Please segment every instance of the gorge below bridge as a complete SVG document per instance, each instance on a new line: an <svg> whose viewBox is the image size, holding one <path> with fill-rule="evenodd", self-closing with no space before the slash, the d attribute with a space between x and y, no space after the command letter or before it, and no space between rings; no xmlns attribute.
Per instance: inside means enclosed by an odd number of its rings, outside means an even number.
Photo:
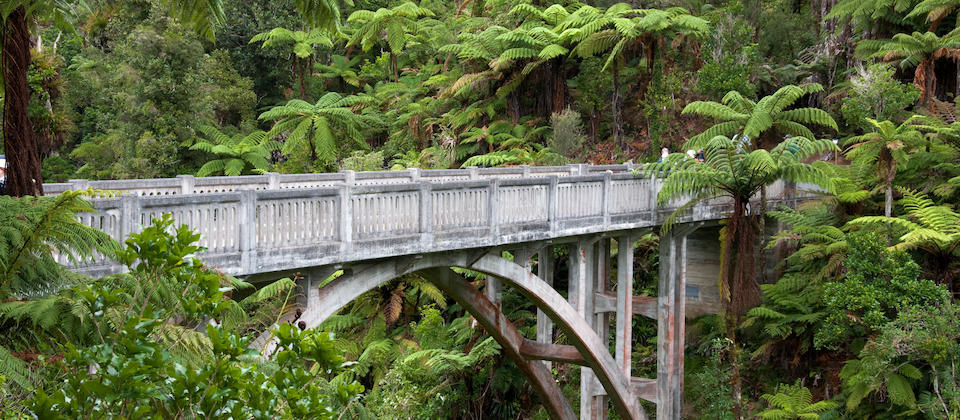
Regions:
<svg viewBox="0 0 960 420"><path fill-rule="evenodd" d="M658 207L656 198L663 180L637 176L637 164L441 170L419 170L283 175L273 173L252 176L103 181L76 180L43 186L48 195L79 189L117 190L120 195L91 200L98 213L79 215L82 223L103 230L119 241L166 212L201 233L204 263L252 282L302 273L303 314L299 319L314 328L361 294L408 273L420 273L464 307L493 337L526 376L553 418L569 419L577 417L551 374L550 362L581 365L580 419L604 418L610 403L623 418L646 419L640 399L655 403L658 419L680 419L683 393L684 318L692 313L706 313L719 309L718 283L720 249L716 224L732 210L731 202L719 199L702 202L686 211L667 235L660 237L659 294L654 297L633 295L634 261L633 245L639 237L657 229L682 202ZM656 379L631 376L632 322L634 315L658 320ZM514 287L538 308L536 337L525 338L500 310L502 285ZM812 195L780 181L767 187L768 208L791 206ZM106 258L96 258L74 267L83 274L100 275L121 271L122 267ZM482 292L453 270L453 266L487 274ZM567 297L563 297L553 286L559 264L567 264ZM554 261L554 246L569 247L568 261ZM554 344L554 327L563 331L571 345ZM316 287L338 269L345 273L322 287Z"/></svg>

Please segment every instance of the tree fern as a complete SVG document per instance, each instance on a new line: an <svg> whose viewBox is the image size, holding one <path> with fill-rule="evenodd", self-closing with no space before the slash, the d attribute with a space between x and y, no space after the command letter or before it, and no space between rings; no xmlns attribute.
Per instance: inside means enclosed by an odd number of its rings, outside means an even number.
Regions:
<svg viewBox="0 0 960 420"><path fill-rule="evenodd" d="M14 198L0 195L0 298L11 296L41 296L54 292L65 284L69 284L76 276L68 273L57 261L58 256L74 264L80 264L91 258L111 255L118 246L116 242L103 232L80 223L77 218L77 213L96 213L83 197L89 195L98 196L104 193L90 190L86 191L68 191L53 197L32 197Z"/></svg>
<svg viewBox="0 0 960 420"><path fill-rule="evenodd" d="M818 108L800 108L784 111L806 94L822 91L820 84L806 84L801 86L791 85L783 86L771 95L762 98L756 102L745 98L736 92L731 92L724 96L721 103L704 101L696 101L689 104L683 110L683 114L696 114L712 118L719 121L705 131L690 138L685 148L696 150L702 148L713 138L719 135L728 136L743 135L752 141L754 149L758 146L759 137L771 129L782 135L786 134L814 139L814 135L807 125L816 125L838 130L836 123L828 113Z"/></svg>
<svg viewBox="0 0 960 420"><path fill-rule="evenodd" d="M769 151L761 149L750 151L743 150L743 143L718 135L704 145L706 162L699 162L683 154L672 154L662 162L647 165L642 172L647 176L665 176L657 201L661 205L679 201L684 204L668 217L663 228L667 231L678 216L694 203L713 198L730 198L733 202L733 213L724 228L722 291L728 297L723 300L725 310L733 324L750 308L760 303L760 290L751 264L733 264L733 261L753 261L754 222L747 213L748 202L763 187L779 179L817 184L829 191L834 190L835 182L825 163L805 164L805 159L837 148L830 140L812 140L802 137L794 137L785 140Z"/></svg>
<svg viewBox="0 0 960 420"><path fill-rule="evenodd" d="M296 99L270 109L259 116L260 120L276 121L265 137L270 140L281 134L286 133L288 138L277 148L285 154L289 155L306 151L311 155L311 160L324 165L330 165L341 155L349 144L343 140L351 140L356 147L364 148L361 130L364 124L376 124L374 120L369 117L355 113L351 108L364 100L361 96L342 96L334 91L323 95L315 104Z"/></svg>
<svg viewBox="0 0 960 420"><path fill-rule="evenodd" d="M777 386L777 394L764 394L760 397L767 401L770 407L760 413L760 418L773 420L818 419L822 413L838 407L838 403L831 401L821 401L814 403L810 390L798 384L792 385L782 384Z"/></svg>

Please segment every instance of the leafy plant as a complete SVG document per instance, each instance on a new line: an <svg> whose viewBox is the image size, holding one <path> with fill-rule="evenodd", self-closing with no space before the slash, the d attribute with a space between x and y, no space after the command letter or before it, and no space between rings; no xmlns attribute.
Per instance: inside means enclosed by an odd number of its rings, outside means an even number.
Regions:
<svg viewBox="0 0 960 420"><path fill-rule="evenodd" d="M775 132L814 139L815 135L806 125L817 125L837 130L836 121L826 112L817 108L805 108L787 109L803 96L823 90L822 85L815 84L793 85L783 86L774 93L755 102L736 91L730 91L723 98L720 103L708 101L697 101L689 103L683 110L683 114L695 114L709 117L720 121L701 133L690 138L686 148L696 150L700 149L716 136L744 136L743 141L747 141L752 148L761 148L761 136L768 132L768 137ZM766 143L773 143L769 140L778 138L770 137Z"/></svg>
<svg viewBox="0 0 960 420"><path fill-rule="evenodd" d="M954 264L960 244L960 215L947 205L936 205L923 194L907 189L900 189L904 196L901 202L907 212L906 216L898 218L875 216L862 216L849 222L850 226L884 224L893 225L905 231L893 248L899 250L920 249L933 258L933 274L938 283L945 284L950 290L954 290L955 271Z"/></svg>
<svg viewBox="0 0 960 420"><path fill-rule="evenodd" d="M236 176L246 173L266 173L269 169L270 151L278 148L279 143L267 138L265 132L258 130L245 135L240 133L230 136L211 126L204 126L199 129L208 139L199 139L190 149L198 150L218 156L219 158L207 162L197 171L197 176L207 176L221 173L228 176Z"/></svg>
<svg viewBox="0 0 960 420"><path fill-rule="evenodd" d="M837 408L839 404L832 401L823 401L813 402L811 391L798 383L793 385L783 384L778 385L775 394L765 394L760 397L767 401L770 407L760 413L760 418L774 420L811 419L819 419L823 412Z"/></svg>
<svg viewBox="0 0 960 420"><path fill-rule="evenodd" d="M337 160L347 146L346 139L361 147L365 147L361 137L360 126L366 122L371 122L370 118L356 114L350 107L364 100L358 96L342 96L335 92L329 92L321 97L315 104L296 99L270 109L259 116L260 120L273 120L276 124L266 133L266 138L273 138L286 132L287 137L278 149L288 156L306 151L310 154L311 162L326 166Z"/></svg>
<svg viewBox="0 0 960 420"><path fill-rule="evenodd" d="M914 122L921 117L914 117L898 125L890 121L877 121L867 117L867 122L873 127L874 131L850 138L844 143L848 148L846 152L847 157L853 161L857 175L863 179L869 174L872 166L876 164L876 174L880 181L885 193L885 200L884 215L889 218L892 214L893 190L893 184L897 171L897 166L902 164L909 159L911 152L922 145L924 141L924 136L920 129Z"/></svg>
<svg viewBox="0 0 960 420"><path fill-rule="evenodd" d="M318 45L323 45L327 47L333 47L333 43L324 32L318 29L307 31L293 31L283 28L275 28L269 31L258 34L251 38L250 43L262 42L262 48L286 48L290 53L292 79L296 81L299 91L300 100L306 100L307 80L312 73L315 59L315 50Z"/></svg>

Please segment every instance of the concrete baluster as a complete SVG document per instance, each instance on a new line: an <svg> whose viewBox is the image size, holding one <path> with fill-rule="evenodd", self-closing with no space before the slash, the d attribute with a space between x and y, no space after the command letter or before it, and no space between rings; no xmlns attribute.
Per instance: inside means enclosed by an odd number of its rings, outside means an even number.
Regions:
<svg viewBox="0 0 960 420"><path fill-rule="evenodd" d="M499 179L495 178L491 178L489 185L489 190L487 200L487 208L489 231L490 236L495 239L499 236L499 225L498 204L497 206L499 191Z"/></svg>

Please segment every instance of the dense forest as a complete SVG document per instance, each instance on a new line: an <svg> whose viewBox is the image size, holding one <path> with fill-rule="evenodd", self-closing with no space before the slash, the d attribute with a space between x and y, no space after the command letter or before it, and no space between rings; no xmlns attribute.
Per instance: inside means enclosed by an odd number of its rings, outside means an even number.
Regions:
<svg viewBox="0 0 960 420"><path fill-rule="evenodd" d="M154 178L190 174L197 176L624 162L645 163L636 175L665 177L659 201L731 198L734 205L721 233L721 313L688 320L684 414L690 418L960 418L960 311L955 305L960 292L960 121L960 2L953 0L661 0L635 1L457 0L248 0L244 2L152 0L15 0L2 3L3 149L7 157L6 196L0 196L0 412L3 418L547 418L546 412L519 370L465 310L420 276L408 275L362 296L315 330L277 321L297 307L296 277L253 284L222 274L195 258L199 235L165 216L120 242L78 222L75 214L92 210L87 199L114 193L90 190L43 197L41 180ZM818 185L823 197L799 207L748 210L750 200L779 178ZM648 234L636 243L634 295L657 295L658 234ZM657 324L637 317L633 325L633 375L656 377ZM515 290L504 289L502 310L526 337L535 334L536 308ZM106 255L129 267L129 272L95 279L69 271L61 262ZM579 368L557 363L552 372L575 409L579 400ZM248 345L269 328L283 350L262 355ZM484 275L461 269L481 289ZM758 243L773 224L783 229ZM558 262L569 251L557 246Z"/></svg>

